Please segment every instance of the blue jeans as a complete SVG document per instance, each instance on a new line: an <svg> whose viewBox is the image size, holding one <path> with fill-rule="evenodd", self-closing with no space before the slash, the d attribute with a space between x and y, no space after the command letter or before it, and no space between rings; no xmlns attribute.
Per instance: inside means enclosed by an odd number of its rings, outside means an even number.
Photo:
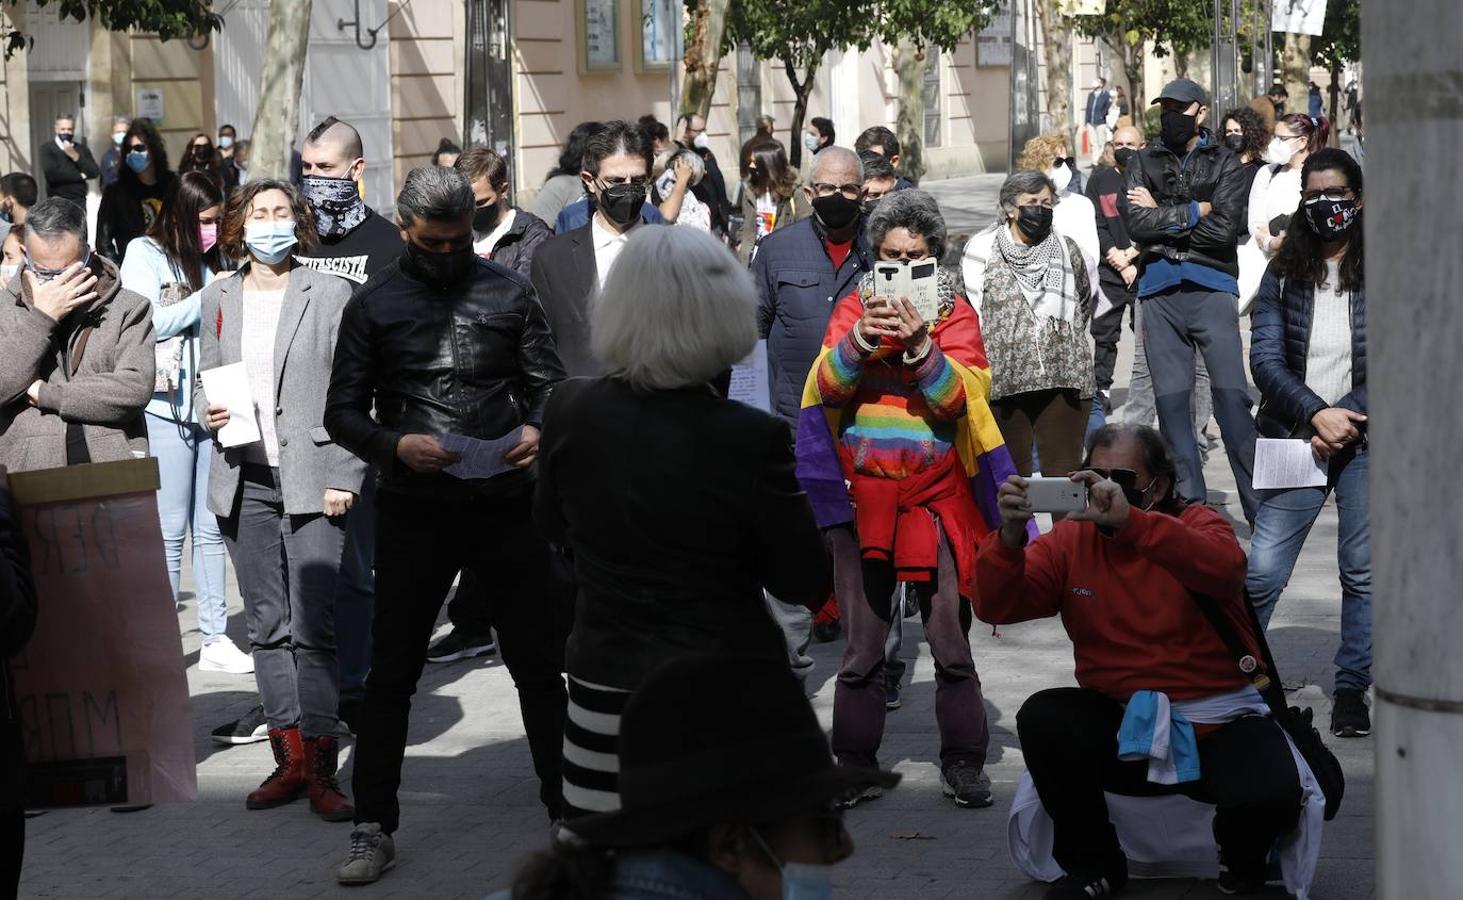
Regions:
<svg viewBox="0 0 1463 900"><path fill-rule="evenodd" d="M158 496L159 513L170 583L176 604L180 588L181 564L184 541L191 531L198 629L205 643L224 637L227 624L226 553L216 518L207 508L207 488L213 449L212 437L195 423L180 423L168 418L145 414L151 456L158 460L160 479Z"/></svg>
<svg viewBox="0 0 1463 900"><path fill-rule="evenodd" d="M1262 492L1249 558L1246 588L1261 624L1266 628L1279 598L1290 577L1307 536L1332 488L1336 491L1338 516L1338 559L1342 601L1340 629L1341 643L1335 658L1335 688L1365 690L1372 684L1372 573L1370 552L1368 483L1369 451L1363 446L1335 457L1330 466L1330 485L1325 488L1303 488Z"/></svg>
<svg viewBox="0 0 1463 900"><path fill-rule="evenodd" d="M375 502L377 473L375 467L370 467L346 523L346 531L336 590L335 634L340 698L347 700L364 700L365 682L370 669L375 590L375 536L377 513Z"/></svg>

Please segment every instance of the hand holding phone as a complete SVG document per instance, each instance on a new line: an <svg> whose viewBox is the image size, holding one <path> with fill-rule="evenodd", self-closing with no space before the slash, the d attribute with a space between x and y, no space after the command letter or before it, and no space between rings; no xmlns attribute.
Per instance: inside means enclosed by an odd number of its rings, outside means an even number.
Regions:
<svg viewBox="0 0 1463 900"><path fill-rule="evenodd" d="M1067 477L1032 477L1027 480L1027 495L1032 512L1053 513L1075 513L1086 509L1088 505L1087 485Z"/></svg>

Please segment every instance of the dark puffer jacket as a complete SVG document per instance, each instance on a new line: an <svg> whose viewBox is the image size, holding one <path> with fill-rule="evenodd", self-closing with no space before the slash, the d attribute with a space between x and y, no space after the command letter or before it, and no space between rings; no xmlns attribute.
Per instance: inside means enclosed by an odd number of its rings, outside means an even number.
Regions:
<svg viewBox="0 0 1463 900"><path fill-rule="evenodd" d="M1252 313L1251 374L1267 406L1283 418L1305 424L1328 404L1306 385L1305 380L1314 306L1314 283L1279 278L1272 265L1262 280ZM1350 305L1352 325L1352 390L1333 405L1367 415L1365 289L1351 293Z"/></svg>
<svg viewBox="0 0 1463 900"><path fill-rule="evenodd" d="M1147 188L1159 206L1155 209L1128 205L1126 224L1131 239L1144 246L1144 263L1160 256L1176 262L1191 261L1237 277L1238 271L1236 239L1245 222L1244 213L1248 198L1247 179L1238 158L1207 130L1201 130L1201 142L1182 158L1158 142L1142 151L1127 171L1127 189ZM1190 226L1190 202L1210 202L1212 211Z"/></svg>

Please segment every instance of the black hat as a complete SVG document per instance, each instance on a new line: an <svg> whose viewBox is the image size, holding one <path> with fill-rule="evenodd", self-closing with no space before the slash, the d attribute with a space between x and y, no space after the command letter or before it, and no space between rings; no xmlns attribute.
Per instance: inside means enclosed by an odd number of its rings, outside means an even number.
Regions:
<svg viewBox="0 0 1463 900"><path fill-rule="evenodd" d="M1185 78L1179 78L1168 83L1157 98L1149 105L1157 104L1163 100L1172 100L1180 102L1186 105L1197 102L1202 106L1208 106L1207 94L1202 87L1193 81Z"/></svg>
<svg viewBox="0 0 1463 900"><path fill-rule="evenodd" d="M651 675L627 703L621 721L619 744L621 810L569 820L565 828L591 845L606 847L646 846L682 837L698 829L718 824L760 824L827 807L846 792L871 786L891 789L901 778L896 773L835 765L822 729L802 689L784 661L724 656L693 656L670 662Z"/></svg>

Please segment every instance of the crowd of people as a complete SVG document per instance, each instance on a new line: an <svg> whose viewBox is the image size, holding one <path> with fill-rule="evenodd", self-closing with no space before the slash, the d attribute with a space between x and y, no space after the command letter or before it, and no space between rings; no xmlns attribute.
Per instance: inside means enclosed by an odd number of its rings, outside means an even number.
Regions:
<svg viewBox="0 0 1463 900"><path fill-rule="evenodd" d="M902 622L917 613L933 658L942 792L958 807L990 807L989 732L970 628L1060 615L1074 646L1076 686L1039 690L1016 716L1035 804L1049 820L1050 898L1112 896L1130 876L1106 793L1181 794L1211 808L1221 890L1260 890L1278 846L1287 887L1307 879L1283 860L1320 789L1260 691L1275 669L1264 634L1312 524L1332 490L1340 513L1341 622L1331 734L1368 735L1371 639L1362 170L1313 115L1264 118L1248 106L1214 117L1201 87L1181 78L1162 90L1158 134L1135 127L1125 98L1094 88L1084 126L1103 140L1085 183L1067 135L1034 138L1001 188L996 220L973 235L950 235L938 202L903 176L897 135L871 127L846 149L823 117L799 135L813 159L802 177L767 116L740 152L731 192L701 116L581 123L529 209L516 204L507 160L488 148L444 144L402 183L392 221L366 204L358 187L368 152L351 124L327 117L301 142L298 182L248 177L247 146L230 127L194 137L176 171L152 122L119 120L99 166L61 118L42 162L48 198L21 172L0 179L4 266L0 271L0 465L12 472L154 456L167 569L176 603L185 542L191 546L202 670L255 677L259 706L212 732L221 744L268 740L275 765L244 805L263 810L304 798L321 819L354 822L339 881L364 885L393 868L411 700L425 665L500 653L515 686L553 847L519 873L511 898L626 896L652 882L696 887L696 896L771 898L827 887L826 867L853 851L841 816L896 785L878 758L888 714L900 707ZM16 651L36 610L8 509L0 502L0 650ZM1325 486L1254 490L1257 436L1309 441ZM811 670L810 641L847 639L834 690L831 750L799 686ZM1203 471L1211 407L1239 490L1238 522L1207 491ZM201 374L238 363L254 403L244 442L224 435L239 411L210 396ZM731 372L764 341L771 389L762 410L727 399ZM1112 406L1117 349L1128 314L1140 343L1127 404ZM1047 511L1034 496L1037 473L1075 485L1085 504ZM232 564L243 600L248 652L227 637L226 566ZM24 825L14 804L0 822L7 880L17 878ZM108 178L92 241L83 204L90 177ZM927 279L923 301L882 287L894 275ZM355 737L350 791L337 780L340 742ZM1133 755L1130 744L1161 728L1170 749ZM1245 247L1262 268L1245 308ZM451 633L430 640L447 599ZM1252 413L1247 371L1263 397ZM464 450L494 441L494 459ZM1248 368L1240 330L1251 317Z"/></svg>

